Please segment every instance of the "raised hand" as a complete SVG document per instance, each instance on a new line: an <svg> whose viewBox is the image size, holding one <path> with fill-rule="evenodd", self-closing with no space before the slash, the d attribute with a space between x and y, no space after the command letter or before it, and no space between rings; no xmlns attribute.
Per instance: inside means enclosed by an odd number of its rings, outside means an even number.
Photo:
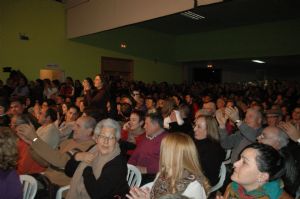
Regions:
<svg viewBox="0 0 300 199"><path fill-rule="evenodd" d="M296 142L297 142L299 138L300 140L300 131L298 131L294 125L289 122L280 122L278 126L280 128L284 131L285 131L285 132L290 138L291 139Z"/></svg>
<svg viewBox="0 0 300 199"><path fill-rule="evenodd" d="M35 128L32 126L34 125L22 124L16 127L16 129L17 135L23 140L27 143L30 144L32 144L32 141L33 139L38 137L35 131Z"/></svg>
<svg viewBox="0 0 300 199"><path fill-rule="evenodd" d="M233 121L234 122L237 120L239 120L239 112L237 108L238 107L226 107L225 110L225 115L227 115L229 119Z"/></svg>

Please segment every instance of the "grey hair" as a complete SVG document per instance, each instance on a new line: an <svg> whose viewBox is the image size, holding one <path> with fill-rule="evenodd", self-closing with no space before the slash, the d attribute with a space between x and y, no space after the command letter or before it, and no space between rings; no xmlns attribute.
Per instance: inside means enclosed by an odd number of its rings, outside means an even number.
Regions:
<svg viewBox="0 0 300 199"><path fill-rule="evenodd" d="M94 130L95 127L97 122L96 121L93 117L87 116L81 116L80 118L84 120L84 125L85 129L86 129L90 128Z"/></svg>
<svg viewBox="0 0 300 199"><path fill-rule="evenodd" d="M104 119L97 123L97 124L94 131L94 135L99 135L102 129L102 128L106 127L107 128L113 128L115 131L115 138L116 136L117 140L119 140L121 135L121 129L120 124L116 121L112 119L108 118L109 119Z"/></svg>
<svg viewBox="0 0 300 199"><path fill-rule="evenodd" d="M280 148L284 148L283 147L287 146L287 145L289 142L289 138L288 136L282 129L278 128L277 127L278 131L278 138L277 138L280 144Z"/></svg>

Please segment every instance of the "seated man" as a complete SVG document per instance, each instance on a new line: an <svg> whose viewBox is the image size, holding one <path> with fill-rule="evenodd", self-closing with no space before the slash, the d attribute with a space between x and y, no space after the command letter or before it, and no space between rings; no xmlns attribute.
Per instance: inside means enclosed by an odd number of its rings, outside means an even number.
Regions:
<svg viewBox="0 0 300 199"><path fill-rule="evenodd" d="M284 123L280 126L281 128L270 126L263 129L262 133L258 138L258 142L261 143L272 146L274 148L279 151L283 154L285 154L285 158L293 159L293 164L289 165L291 169L292 168L296 168L293 173L295 179L298 179L293 183L285 183L284 186L285 191L289 193L290 195L295 196L298 189L300 190L300 158L299 159L300 147L294 142L289 140L289 136L286 133L290 133L289 132L293 127L289 128L291 129L286 129L285 126L290 124L284 124ZM285 129L285 133L282 129Z"/></svg>
<svg viewBox="0 0 300 199"><path fill-rule="evenodd" d="M95 144L94 140L92 138L93 132L96 122L94 118L87 116L83 116L78 118L73 129L74 133L73 139L69 139L62 142L59 150L54 149L48 145L41 139L38 136L32 128L28 125L22 125L17 128L18 135L23 138L26 142L30 144L35 153L37 154L45 160L51 165L44 173L50 180L51 182L60 186L64 186L70 184L70 178L65 175L63 170L66 164L70 158L75 152L80 151L85 151Z"/></svg>
<svg viewBox="0 0 300 199"><path fill-rule="evenodd" d="M225 149L232 149L231 160L231 164L238 160L238 156L243 149L250 144L256 142L256 138L261 134L262 128L262 113L258 110L253 108L249 108L246 113L246 116L244 122L239 119L239 115L237 107L231 108L233 107L229 107L225 109L225 115L221 114L217 115L217 119L219 123L220 140L221 146ZM233 121L237 126L239 130L234 133L235 134L228 135L225 126L227 119L228 118Z"/></svg>
<svg viewBox="0 0 300 199"><path fill-rule="evenodd" d="M160 147L161 141L166 134L165 130L163 128L163 120L162 116L158 113L151 113L146 116L145 123L145 127L144 125L146 135L139 145L137 147L128 162L128 163L136 166L140 170L143 175L143 180L142 184L153 181L155 177L155 175L158 171L159 167Z"/></svg>

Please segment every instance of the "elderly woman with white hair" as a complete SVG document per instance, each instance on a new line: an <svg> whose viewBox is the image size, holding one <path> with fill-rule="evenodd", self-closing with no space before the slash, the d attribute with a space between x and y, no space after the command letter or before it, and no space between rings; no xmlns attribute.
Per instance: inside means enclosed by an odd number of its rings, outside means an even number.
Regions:
<svg viewBox="0 0 300 199"><path fill-rule="evenodd" d="M118 141L120 137L120 125L115 121L111 119L104 119L97 124L94 131L94 138L97 144L87 152L76 153L71 160L67 164L65 169L68 170L78 166L72 178L69 191L67 195L67 199L86 198L84 199L93 198L102 199L115 198L123 198L129 190L126 178L127 174L127 163L125 158L121 155Z"/></svg>

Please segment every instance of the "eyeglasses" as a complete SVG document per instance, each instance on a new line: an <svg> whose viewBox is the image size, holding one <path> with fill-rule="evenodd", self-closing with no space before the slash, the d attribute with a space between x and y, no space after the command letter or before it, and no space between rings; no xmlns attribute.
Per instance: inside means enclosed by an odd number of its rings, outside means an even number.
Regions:
<svg viewBox="0 0 300 199"><path fill-rule="evenodd" d="M99 139L103 141L107 141L111 142L115 140L117 138L114 136L107 136L109 137L99 134L101 135L97 135L93 136L96 138L94 139Z"/></svg>

